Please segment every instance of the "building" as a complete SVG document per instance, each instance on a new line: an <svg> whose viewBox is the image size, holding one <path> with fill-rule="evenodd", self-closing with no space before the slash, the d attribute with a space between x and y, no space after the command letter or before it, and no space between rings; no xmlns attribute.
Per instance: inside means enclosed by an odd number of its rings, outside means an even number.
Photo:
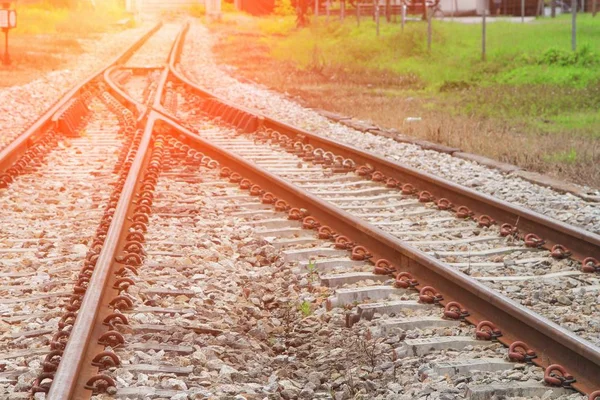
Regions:
<svg viewBox="0 0 600 400"><path fill-rule="evenodd" d="M274 10L275 0L235 0L235 5L237 9L248 13L252 15L265 15L269 14Z"/></svg>

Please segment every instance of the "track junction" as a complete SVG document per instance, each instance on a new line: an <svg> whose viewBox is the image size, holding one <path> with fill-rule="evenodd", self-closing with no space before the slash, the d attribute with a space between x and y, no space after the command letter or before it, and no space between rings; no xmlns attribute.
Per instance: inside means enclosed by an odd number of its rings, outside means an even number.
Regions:
<svg viewBox="0 0 600 400"><path fill-rule="evenodd" d="M179 62L190 24L158 24L120 57L75 88L12 143L0 151L0 187L3 212L3 260L0 314L8 329L0 339L0 397L57 399L110 398L209 398L213 396L296 398L416 398L423 393L422 383L447 381L453 389L435 398L487 399L496 396L531 398L600 398L600 327L593 325L600 315L594 292L600 283L600 236L348 145L287 124L218 97L191 81ZM578 296L564 296L571 306L585 314L590 328L574 332L551 321L543 308L528 307L523 290L514 290L515 282L543 284L554 279L576 279ZM321 340L334 342L337 334L349 354L334 354L327 362L345 372L354 358L365 358L372 370L330 379L322 370L272 380L273 374L251 368L254 363L292 365L301 357L310 368L312 344L329 323ZM239 304L221 322L222 303ZM238 350L251 348L253 356L241 357ZM230 382L244 386L243 394L232 389ZM272 325L264 327L265 315L271 316ZM303 314L299 321L289 314Z"/></svg>

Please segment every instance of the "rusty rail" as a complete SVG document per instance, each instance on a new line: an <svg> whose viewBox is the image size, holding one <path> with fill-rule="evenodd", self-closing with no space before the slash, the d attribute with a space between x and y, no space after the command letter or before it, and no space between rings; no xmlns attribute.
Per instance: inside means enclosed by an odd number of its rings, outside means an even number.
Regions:
<svg viewBox="0 0 600 400"><path fill-rule="evenodd" d="M178 70L177 65L187 29L180 42L176 44L179 51L173 53L169 64L170 72L173 78L190 89L196 94L209 101L214 112L229 122L234 122L242 116L248 120L247 130L252 131L261 126L272 129L288 136L294 141L298 141L353 160L359 165L369 164L386 176L394 178L404 184L411 184L420 191L428 191L436 198L448 198L454 205L467 207L477 215L487 215L497 221L516 226L521 234L534 233L545 240L544 248L550 249L557 244L563 245L572 252L574 258L581 261L588 257L600 258L600 235L555 220L538 213L462 186L442 178L384 158L376 154L326 138L263 115L260 112L236 105L209 92L191 81Z"/></svg>
<svg viewBox="0 0 600 400"><path fill-rule="evenodd" d="M388 259L398 270L411 273L419 282L418 288L433 285L445 298L442 305L455 300L467 307L470 315L467 320L475 325L484 320L490 320L503 331L501 342L508 346L516 340L525 340L538 353L538 359L533 361L538 365L544 367L560 362L578 381L572 386L586 394L598 388L598 378L600 374L600 349L582 338L508 298L488 288L474 279L411 247L395 237L270 173L234 154L208 141L179 125L172 119L161 117L165 124L186 138L185 143L233 170L296 208L304 208L323 225L327 225L337 232L341 232L353 241L366 247L375 259Z"/></svg>
<svg viewBox="0 0 600 400"><path fill-rule="evenodd" d="M101 307L115 290L112 286L108 285L118 249L123 240L123 229L134 202L134 195L140 183L139 178L144 166L147 162L147 151L150 145L155 122L159 114L149 108L142 111L142 116L147 115L144 131L137 152L126 179L101 251L86 292L79 310L78 317L70 334L68 342L53 380L47 399L52 400L79 399L89 397L92 393L85 388L89 376L97 371L97 367L92 367L91 362L95 351L105 347L91 341L92 337L98 337L104 329L103 325L97 321L106 316L106 307ZM134 106L140 105L121 91L116 91L116 86L111 81L106 80L114 94L123 101L134 101ZM167 78L167 69L165 68L157 87L156 98L160 99L162 90Z"/></svg>
<svg viewBox="0 0 600 400"><path fill-rule="evenodd" d="M600 348L507 298L493 291L482 284L376 228L287 183L237 156L204 140L178 124L175 120L164 118L170 126L186 136L190 145L199 147L209 156L226 165L234 165L238 172L296 207L304 207L310 210L312 216L369 248L374 255L392 261L400 270L412 273L423 284L434 284L447 301L453 300L469 306L471 315L469 321L475 323L490 318L505 331L502 341L507 345L519 338L526 340L541 355L535 362L545 367L558 361L579 379L574 387L586 394L598 388L600 372ZM590 256L600 258L600 236L546 217L540 214L475 191L438 177L381 157L375 154L325 138L263 115L259 112L236 105L209 92L189 80L177 67L188 26L177 42L169 63L170 76L207 101L209 107L225 120L251 132L263 127L275 130L305 144L354 160L358 164L369 164L387 176L429 192L437 198L448 198L455 204L467 207L478 215L488 215L498 221L517 226L521 234L535 233L546 241L545 248L550 249L557 243L571 250L575 259L582 260Z"/></svg>
<svg viewBox="0 0 600 400"><path fill-rule="evenodd" d="M138 185L138 179L146 160L147 150L150 145L156 114L151 111L137 153L126 180L113 217L101 252L85 295L60 363L53 380L47 399L52 400L62 400L82 397L87 379L82 372L93 370L91 362L94 352L90 350L99 345L90 341L95 331L102 328L102 324L98 323L101 307L107 297L114 289L107 284L110 277L115 257L121 238L122 231Z"/></svg>

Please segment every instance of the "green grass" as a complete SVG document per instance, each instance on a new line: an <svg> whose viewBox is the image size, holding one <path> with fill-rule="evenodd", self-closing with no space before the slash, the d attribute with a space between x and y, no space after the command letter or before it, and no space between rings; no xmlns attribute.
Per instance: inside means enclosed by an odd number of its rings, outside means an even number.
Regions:
<svg viewBox="0 0 600 400"><path fill-rule="evenodd" d="M374 23L365 17L358 28L354 19L348 19L344 24L333 20L327 24L322 20L314 21L310 28L297 31L293 28L292 17L262 22L260 26L266 34L288 35L273 45L273 54L280 58L294 61L303 68L313 68L317 66L338 67L351 70L377 70L418 76L427 88L438 89L448 82L468 82L480 85L501 83L514 85L527 84L553 84L577 87L583 87L600 79L600 18L594 19L587 14L578 17L578 45L580 49L575 57L570 56L570 20L567 15L554 20L544 19L524 24L509 22L496 22L488 24L487 62L481 62L481 26L477 24L467 24L445 21L434 21L432 50L428 53L426 42L426 23L409 22L402 33L398 24L381 24L381 37L376 37Z"/></svg>
<svg viewBox="0 0 600 400"><path fill-rule="evenodd" d="M536 127L541 131L552 133L558 133L568 131L575 135L589 136L593 138L600 139L600 111L594 112L592 109L587 112L581 112L573 111L569 113L558 113L554 116L550 116L549 118L542 121L534 121L531 125Z"/></svg>
<svg viewBox="0 0 600 400"><path fill-rule="evenodd" d="M482 62L480 56L481 25L434 21L434 40L431 52L426 49L426 23L412 21L402 33L399 24L382 23L381 36L377 38L373 23L366 16L358 28L354 18L341 24L333 19L326 25L324 17L306 29L295 29L294 17L238 18L211 28L222 37L215 49L220 63L235 65L239 75L302 99L309 106L372 121L379 126L398 129L405 134L453 147L575 182L600 187L600 62L598 56L600 52L600 16L595 21L589 14L578 17L579 49L576 53L570 52L570 21L568 17L542 19L529 23L494 22L489 24L488 61ZM420 123L405 124L405 117L423 117Z"/></svg>
<svg viewBox="0 0 600 400"><path fill-rule="evenodd" d="M309 301L304 301L298 305L298 309L302 314L305 317L307 317L311 315L312 313L312 307Z"/></svg>
<svg viewBox="0 0 600 400"><path fill-rule="evenodd" d="M294 30L296 24L295 22L295 18L288 16L272 16L268 18L263 18L259 19L257 25L261 32L269 35L280 36L287 36L291 34Z"/></svg>
<svg viewBox="0 0 600 400"><path fill-rule="evenodd" d="M259 22L259 27L267 36L264 40L270 46L272 56L283 61L291 61L301 69L333 75L341 73L354 74L383 73L406 79L395 87L385 87L391 96L433 96L438 100L443 100L447 112L508 120L532 130L549 133L567 130L600 138L600 18L582 14L578 16L578 51L570 51L570 16L566 15L554 19L546 18L523 24L505 21L489 23L487 29L487 61L481 61L481 25L433 20L432 51L427 50L425 23L412 21L401 31L399 24L381 23L381 37L376 36L374 22L366 16L358 27L355 19L347 19L343 24L336 20L325 23L324 19L314 20L309 28L298 30L294 27L293 17L285 17L266 19ZM430 110L440 106L435 101L426 105Z"/></svg>

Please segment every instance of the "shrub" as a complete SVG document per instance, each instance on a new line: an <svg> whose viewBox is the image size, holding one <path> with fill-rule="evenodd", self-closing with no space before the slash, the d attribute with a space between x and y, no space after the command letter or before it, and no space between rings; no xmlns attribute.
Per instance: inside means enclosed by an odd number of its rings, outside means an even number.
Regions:
<svg viewBox="0 0 600 400"><path fill-rule="evenodd" d="M547 50L537 58L537 64L542 65L573 66L585 66L583 67L592 66L598 64L599 59L595 53L593 53L588 45L584 45L574 52L551 48Z"/></svg>
<svg viewBox="0 0 600 400"><path fill-rule="evenodd" d="M290 0L275 0L275 4L273 12L273 14L281 16L284 16L295 15L295 10L293 6L292 5Z"/></svg>
<svg viewBox="0 0 600 400"><path fill-rule="evenodd" d="M259 28L260 32L268 35L279 36L286 36L290 34L296 27L296 23L295 18L291 17L285 17L275 18L272 17L268 18L263 18L259 19L257 23Z"/></svg>
<svg viewBox="0 0 600 400"><path fill-rule="evenodd" d="M440 92L447 92L460 91L469 89L472 85L470 83L460 80L462 81L444 81L444 82L439 89Z"/></svg>

